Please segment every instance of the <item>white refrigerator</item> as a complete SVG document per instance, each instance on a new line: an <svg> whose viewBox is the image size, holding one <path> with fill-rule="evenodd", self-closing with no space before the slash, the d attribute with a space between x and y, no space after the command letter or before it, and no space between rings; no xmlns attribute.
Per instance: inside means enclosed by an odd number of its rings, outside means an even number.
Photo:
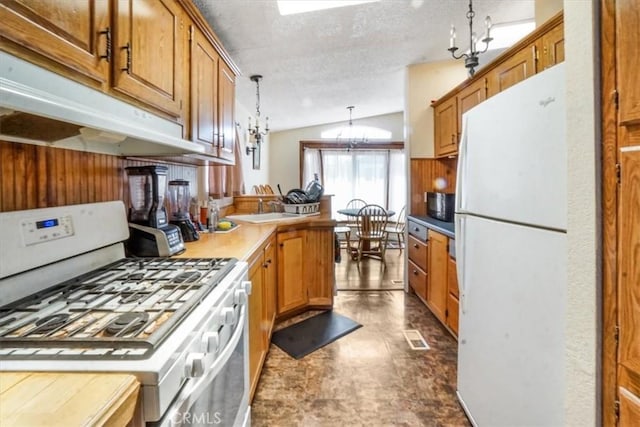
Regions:
<svg viewBox="0 0 640 427"><path fill-rule="evenodd" d="M457 393L462 406L475 426L563 426L566 284L567 158L565 138L565 71L562 63L532 77L483 102L463 115L463 130L459 152L455 213L457 268L460 290L459 337Z"/></svg>

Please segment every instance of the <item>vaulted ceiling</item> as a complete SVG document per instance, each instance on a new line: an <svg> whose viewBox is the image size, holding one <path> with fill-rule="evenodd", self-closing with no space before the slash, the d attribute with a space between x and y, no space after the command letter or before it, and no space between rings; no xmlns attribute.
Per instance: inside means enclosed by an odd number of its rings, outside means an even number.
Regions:
<svg viewBox="0 0 640 427"><path fill-rule="evenodd" d="M456 25L460 47L466 48L469 31L466 16L468 0L388 0L281 17L275 0L194 0L242 72L238 79L236 95L239 103L251 112L255 112L256 86L249 78L253 74L264 75L260 83L261 111L263 116L269 116L272 131L348 120L347 106L354 104L353 119L401 111L404 107L404 73L408 65L449 59L448 45L450 25ZM494 24L533 19L535 0L476 0L473 4L475 12L474 28L481 35L484 16L490 15ZM481 64L491 57L488 53L480 57Z"/></svg>

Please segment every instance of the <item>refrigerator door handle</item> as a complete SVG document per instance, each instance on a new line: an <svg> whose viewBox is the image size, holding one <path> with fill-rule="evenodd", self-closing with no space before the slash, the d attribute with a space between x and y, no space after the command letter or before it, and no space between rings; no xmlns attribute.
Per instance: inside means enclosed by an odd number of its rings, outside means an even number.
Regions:
<svg viewBox="0 0 640 427"><path fill-rule="evenodd" d="M462 212L466 205L464 198L465 193L464 188L465 188L464 181L467 174L467 137L468 133L467 128L468 124L466 115L463 115L462 120L462 130L459 148L459 159L457 171L456 183L455 212Z"/></svg>
<svg viewBox="0 0 640 427"><path fill-rule="evenodd" d="M465 215L456 213L455 216L455 224L456 236L455 240L456 260L456 269L460 294L460 309L462 313L466 313L467 301L468 298L467 293L467 285L464 279L465 261L466 258L465 253L465 247L467 246L464 242L466 237L465 230L466 219Z"/></svg>

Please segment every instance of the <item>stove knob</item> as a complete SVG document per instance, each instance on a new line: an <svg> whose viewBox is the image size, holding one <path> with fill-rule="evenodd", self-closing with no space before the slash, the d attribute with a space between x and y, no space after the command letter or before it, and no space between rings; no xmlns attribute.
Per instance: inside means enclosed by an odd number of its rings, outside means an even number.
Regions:
<svg viewBox="0 0 640 427"><path fill-rule="evenodd" d="M243 305L246 304L247 300L247 294L245 290L241 289L237 289L234 293L234 304L239 304Z"/></svg>
<svg viewBox="0 0 640 427"><path fill-rule="evenodd" d="M219 339L219 332L207 332L203 334L201 341L202 345L202 351L206 353L217 353L220 344Z"/></svg>
<svg viewBox="0 0 640 427"><path fill-rule="evenodd" d="M244 289L247 295L250 295L252 290L252 282L250 281L242 281L241 285L240 285L242 289Z"/></svg>
<svg viewBox="0 0 640 427"><path fill-rule="evenodd" d="M231 307L225 307L227 308L223 308L220 314L220 320L223 325L230 325L235 323L235 313L233 308Z"/></svg>
<svg viewBox="0 0 640 427"><path fill-rule="evenodd" d="M191 353L187 355L185 363L185 375L188 377L201 377L204 373L204 363L205 353Z"/></svg>

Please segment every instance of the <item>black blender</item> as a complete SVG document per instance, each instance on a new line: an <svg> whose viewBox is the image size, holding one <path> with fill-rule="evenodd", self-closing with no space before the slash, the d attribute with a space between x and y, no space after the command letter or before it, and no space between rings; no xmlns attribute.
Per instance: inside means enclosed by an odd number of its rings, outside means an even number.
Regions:
<svg viewBox="0 0 640 427"><path fill-rule="evenodd" d="M170 217L170 223L179 227L184 241L187 242L195 241L199 239L198 233L190 218L189 211L190 200L189 181L178 179L169 182L169 195Z"/></svg>
<svg viewBox="0 0 640 427"><path fill-rule="evenodd" d="M131 255L140 256L170 256L184 251L184 244L180 230L177 226L169 224L166 209L164 205L165 196L167 189L167 181L168 167L159 165L127 167L126 171L128 175L130 195L129 222L130 237L127 242L127 250Z"/></svg>

